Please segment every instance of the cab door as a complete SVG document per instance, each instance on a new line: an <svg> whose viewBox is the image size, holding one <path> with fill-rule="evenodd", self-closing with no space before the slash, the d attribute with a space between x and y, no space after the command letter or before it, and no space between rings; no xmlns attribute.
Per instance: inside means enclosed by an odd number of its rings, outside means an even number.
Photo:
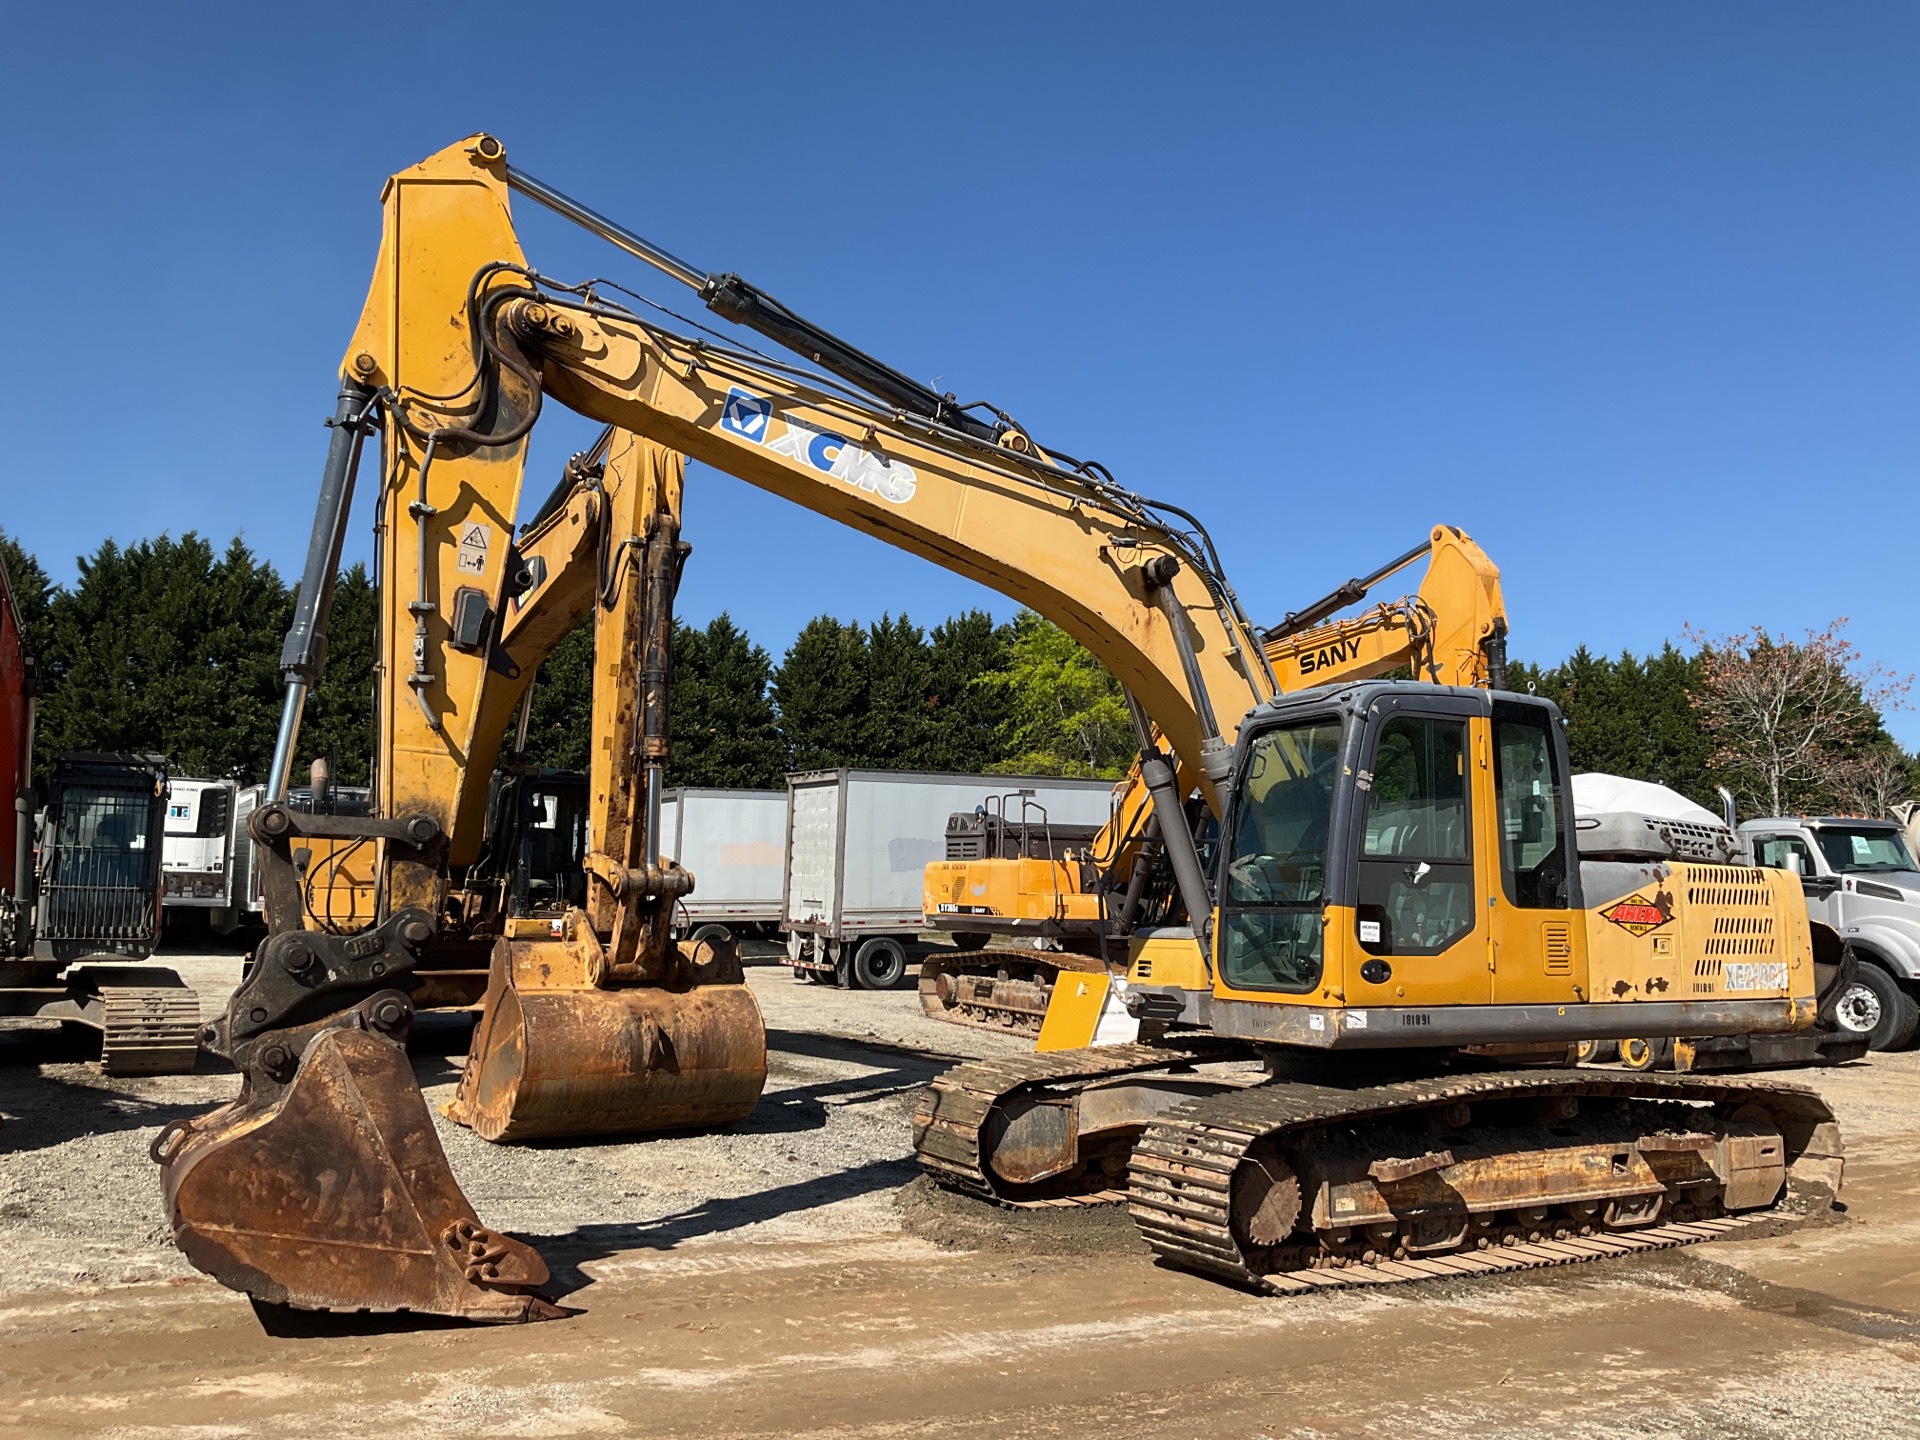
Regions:
<svg viewBox="0 0 1920 1440"><path fill-rule="evenodd" d="M1490 773L1492 795L1482 832L1498 873L1486 891L1494 1002L1505 1004L1579 1003L1588 999L1588 969L1583 917L1578 913L1577 850L1573 832L1565 746L1553 711L1541 704L1495 698L1482 770ZM1655 949L1670 942L1666 937L1655 937Z"/></svg>
<svg viewBox="0 0 1920 1440"><path fill-rule="evenodd" d="M1396 699L1376 713L1356 786L1359 793L1353 921L1355 928L1345 986L1348 1006L1418 1007L1489 1003L1492 989L1480 895L1484 889L1476 827L1473 702L1425 698L1406 704Z"/></svg>

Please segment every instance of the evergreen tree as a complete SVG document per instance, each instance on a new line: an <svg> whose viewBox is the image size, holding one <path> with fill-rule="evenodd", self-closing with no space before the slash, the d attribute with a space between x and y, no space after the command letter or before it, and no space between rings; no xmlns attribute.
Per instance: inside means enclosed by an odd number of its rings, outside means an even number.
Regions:
<svg viewBox="0 0 1920 1440"><path fill-rule="evenodd" d="M1512 667L1509 683L1519 690L1530 688L1556 703L1566 716L1570 757L1575 773L1597 771L1664 784L1717 812L1719 808L1711 763L1712 741L1692 702L1700 682L1700 659L1684 654L1668 642L1658 654L1640 658L1624 651L1617 660L1594 656L1583 646L1560 665L1548 669L1522 664Z"/></svg>
<svg viewBox="0 0 1920 1440"><path fill-rule="evenodd" d="M782 789L787 760L769 689L772 679L771 658L723 612L701 630L677 624L673 650L673 677L669 715L670 749L667 774L671 785L761 789Z"/></svg>
<svg viewBox="0 0 1920 1440"><path fill-rule="evenodd" d="M19 614L27 654L37 659L46 650L50 635L50 613L55 589L38 559L0 528L0 565L4 566L10 591Z"/></svg>
<svg viewBox="0 0 1920 1440"><path fill-rule="evenodd" d="M535 676L525 759L530 763L561 769L585 771L589 763L592 700L593 620L590 615L556 645ZM502 760L511 758L515 726L510 724L501 752Z"/></svg>
<svg viewBox="0 0 1920 1440"><path fill-rule="evenodd" d="M858 763L878 768L911 769L927 768L934 746L936 727L931 711L931 657L925 633L904 614L896 620L888 615L871 625L868 632L869 669L865 707L854 740Z"/></svg>
<svg viewBox="0 0 1920 1440"><path fill-rule="evenodd" d="M829 616L818 616L802 629L773 675L772 696L778 712L780 728L792 768L801 771L864 763L859 743L867 707L868 678L871 662L867 632L859 624L843 624Z"/></svg>
<svg viewBox="0 0 1920 1440"><path fill-rule="evenodd" d="M82 562L75 589L54 592L42 664L50 689L40 705L41 754L70 748L162 753L178 773L233 777L249 784L261 778L270 757L281 702L277 658L292 599L276 572L236 538L218 559L206 541L191 531L176 541L166 535L123 549L110 540Z"/></svg>
<svg viewBox="0 0 1920 1440"><path fill-rule="evenodd" d="M1002 735L1011 718L1011 690L988 682L986 677L1005 669L1011 658L1013 625L996 625L987 611L969 610L934 627L929 642L929 704L932 732L923 763L927 769L977 773L1000 760Z"/></svg>
<svg viewBox="0 0 1920 1440"><path fill-rule="evenodd" d="M303 761L323 756L328 758L334 784L367 785L373 746L372 722L374 701L378 598L364 564L357 562L338 576L326 631L328 642L321 671L308 696L297 748ZM306 768L296 763L294 784L304 783Z"/></svg>

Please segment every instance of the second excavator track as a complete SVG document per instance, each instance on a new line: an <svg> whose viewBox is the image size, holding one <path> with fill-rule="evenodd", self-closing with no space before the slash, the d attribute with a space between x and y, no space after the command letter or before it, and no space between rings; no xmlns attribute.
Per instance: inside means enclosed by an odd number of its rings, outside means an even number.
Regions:
<svg viewBox="0 0 1920 1440"><path fill-rule="evenodd" d="M1037 1035L1045 1018L1054 983L1061 972L1106 973L1109 968L1097 958L1068 951L1047 952L987 950L944 952L923 961L917 985L924 1013L931 1019L1007 1034Z"/></svg>
<svg viewBox="0 0 1920 1440"><path fill-rule="evenodd" d="M935 1078L922 1094L914 1121L915 1151L922 1167L938 1185L995 1203L1015 1205L1075 1195L1088 1199L1106 1190L1104 1182L1054 1186L1030 1193L1000 1181L989 1172L982 1135L997 1107L1023 1092L1177 1068L1249 1053L1245 1047L1207 1037L1184 1037L1152 1045L1128 1044L1034 1054L964 1063Z"/></svg>
<svg viewBox="0 0 1920 1440"><path fill-rule="evenodd" d="M1575 1262L1716 1239L1759 1221L1778 1220L1790 1187L1837 1193L1843 1161L1837 1127L1825 1102L1801 1087L1731 1078L1632 1075L1554 1070L1457 1075L1353 1089L1288 1081L1194 1100L1148 1125L1133 1149L1129 1186L1130 1213L1153 1251L1175 1265L1272 1294L1463 1276ZM1570 1118L1580 1108L1610 1106L1626 1128L1659 1126L1638 1142L1615 1141L1611 1168L1621 1174L1630 1162L1707 1154L1709 1139L1698 1127L1710 1115L1750 1132L1777 1125L1784 1184L1765 1202L1741 1207L1732 1188L1701 1183L1664 1195L1641 1195L1626 1209L1526 1192L1530 1162L1518 1157L1509 1177L1518 1203L1471 1216L1444 1174L1455 1157L1436 1136L1426 1154L1375 1159L1376 1190L1413 1186L1371 1225L1340 1225L1340 1216L1321 1213L1286 1161L1349 1147L1363 1157L1387 1128L1460 1118L1452 1107L1555 1105ZM1531 1161L1534 1177L1546 1173L1544 1149ZM1673 1203L1672 1194L1704 1196L1701 1203ZM1422 1235L1422 1224L1449 1231ZM1764 1151L1764 1135L1748 1149Z"/></svg>

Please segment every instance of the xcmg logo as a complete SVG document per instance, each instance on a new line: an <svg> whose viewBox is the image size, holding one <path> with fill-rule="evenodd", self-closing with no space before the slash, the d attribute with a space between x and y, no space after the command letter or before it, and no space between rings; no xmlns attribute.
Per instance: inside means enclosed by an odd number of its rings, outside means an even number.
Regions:
<svg viewBox="0 0 1920 1440"><path fill-rule="evenodd" d="M775 414L773 402L733 386L721 411L721 430L762 446L897 505L907 503L915 492L918 477L910 466L863 449L844 436L828 430L817 430L788 416Z"/></svg>

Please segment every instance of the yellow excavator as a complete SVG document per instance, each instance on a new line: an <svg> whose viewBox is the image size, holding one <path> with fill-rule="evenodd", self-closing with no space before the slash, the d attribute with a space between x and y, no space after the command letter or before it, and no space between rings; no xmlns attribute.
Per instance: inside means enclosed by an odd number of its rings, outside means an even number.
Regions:
<svg viewBox="0 0 1920 1440"><path fill-rule="evenodd" d="M923 960L918 985L924 1012L933 1018L1009 1033L1038 1033L1060 972L1100 972L1125 963L1126 939L1137 928L1185 923L1138 763L1117 787L1110 821L1078 845L1073 832L1013 810L1011 802L950 818L947 859L930 863L924 872L923 909L929 928L950 933L955 945ZM1369 575L1352 579L1263 633L1267 663L1281 691L1369 679L1402 670L1425 683L1504 689L1508 624L1497 565L1462 530L1441 524L1421 544ZM1423 559L1427 563L1417 591L1335 622L1329 617L1362 601L1378 585Z"/></svg>
<svg viewBox="0 0 1920 1440"><path fill-rule="evenodd" d="M585 903L552 920L509 922L490 948L487 1002L453 1113L491 1137L723 1124L753 1103L765 1062L758 1014L727 957L673 946L666 923L694 878L660 858L652 813L659 791L683 456L989 585L1054 621L1107 665L1133 702L1144 787L1188 925L1134 931L1125 976L1090 974L1056 986L1034 1055L957 1067L929 1087L915 1120L916 1153L940 1184L1011 1205L1083 1198L1119 1181L1150 1244L1176 1264L1270 1291L1486 1272L1708 1239L1799 1194L1831 1196L1843 1166L1837 1126L1817 1096L1777 1081L1518 1066L1588 1037L1788 1032L1814 1021L1814 957L1802 899L1777 873L1726 866L1684 833L1621 834L1598 870L1580 862L1558 714L1546 701L1502 691L1377 680L1284 693L1198 519L1038 442L1002 410L956 404L813 325L736 275L703 272L508 164L499 141L479 134L390 179L376 274L351 343L285 670L289 681L269 803L249 823L270 853L271 933L208 1042L242 1072L235 1102L165 1129L154 1144L176 1239L194 1264L259 1300L515 1321L550 1316L539 1254L482 1223L455 1182L404 1054L411 977L463 923L458 877L478 851L489 772L539 654L596 605L594 807ZM282 804L304 693L322 661L329 589L364 438L381 436L377 528L382 601L378 806L370 818L296 814ZM514 194L549 207L694 291L711 311L792 357L750 350L606 281L562 284L528 266L509 218ZM304 928L291 842L306 835L364 841L379 855L379 910L357 934ZM614 427L601 475L583 461L526 533L514 534L527 434L554 402Z"/></svg>

